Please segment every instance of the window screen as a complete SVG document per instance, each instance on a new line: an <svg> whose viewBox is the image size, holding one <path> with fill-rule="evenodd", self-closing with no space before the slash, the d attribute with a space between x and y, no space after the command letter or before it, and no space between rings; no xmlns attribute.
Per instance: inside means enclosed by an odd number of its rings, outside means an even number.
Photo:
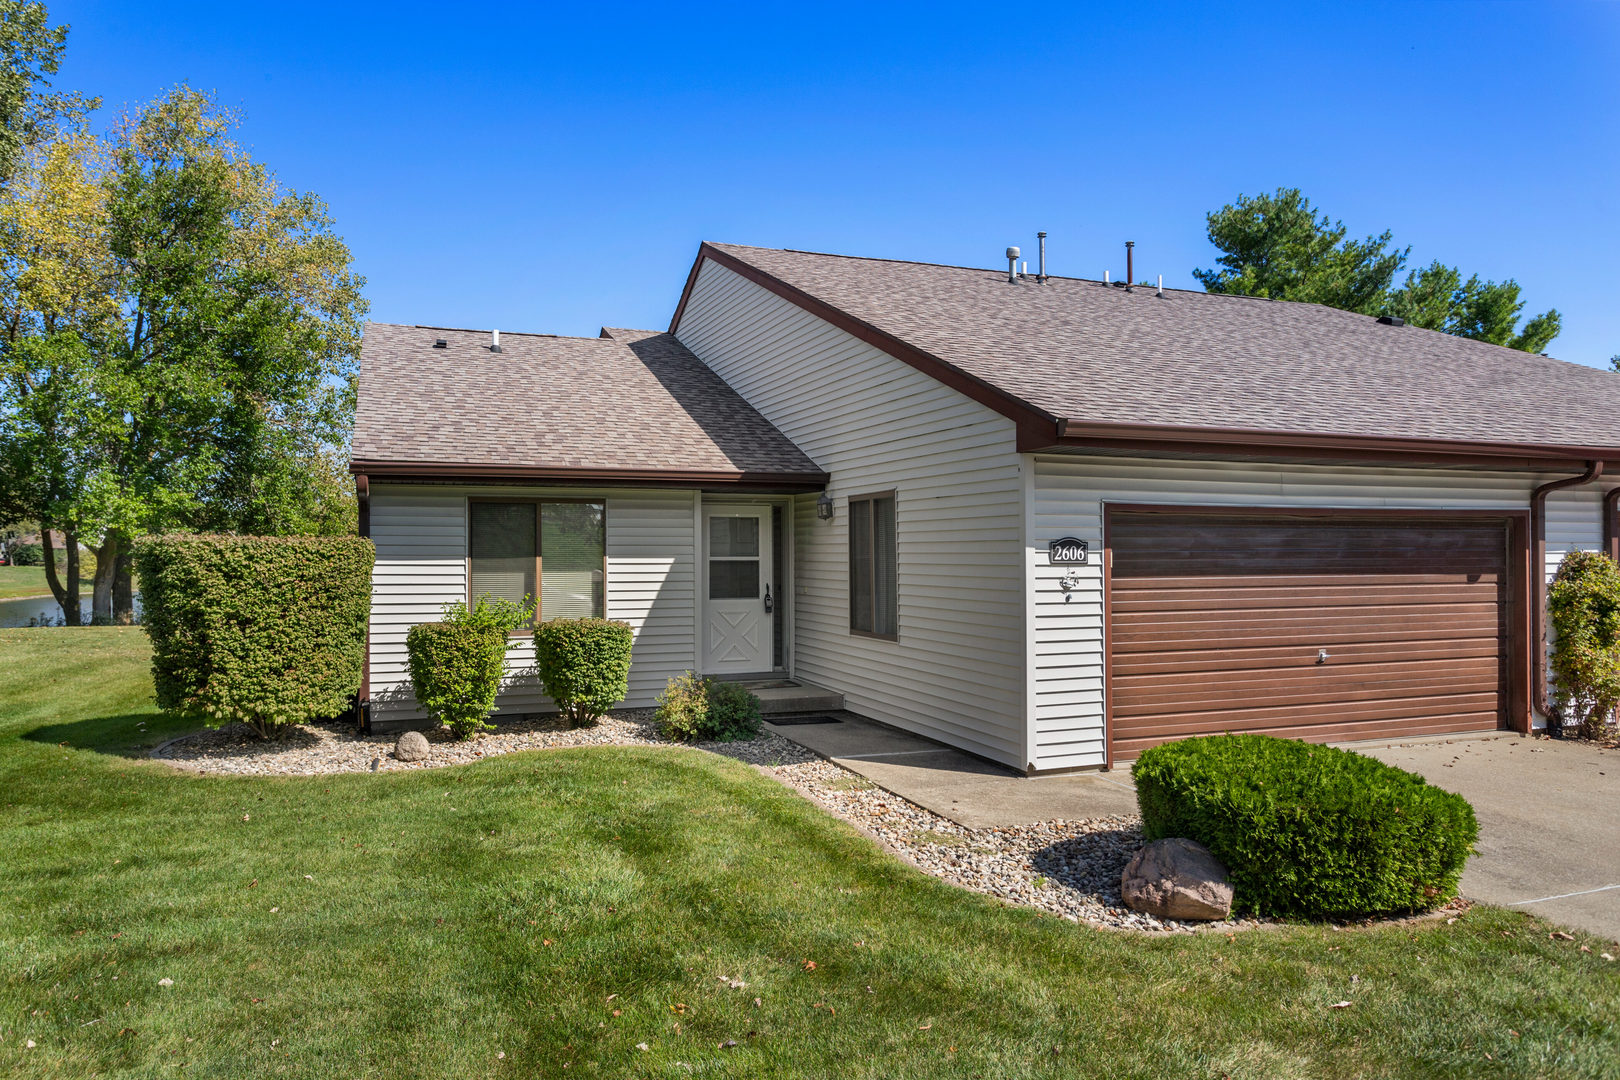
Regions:
<svg viewBox="0 0 1620 1080"><path fill-rule="evenodd" d="M470 502L470 600L483 595L520 602L537 596L540 619L602 617L605 613L605 504L598 502L508 502Z"/></svg>
<svg viewBox="0 0 1620 1080"><path fill-rule="evenodd" d="M896 518L894 495L852 498L849 505L850 539L850 614L852 630L889 638L897 637Z"/></svg>
<svg viewBox="0 0 1620 1080"><path fill-rule="evenodd" d="M603 617L605 610L604 569L605 551L604 508L602 503L543 503L541 510L541 619Z"/></svg>
<svg viewBox="0 0 1620 1080"><path fill-rule="evenodd" d="M470 504L470 600L485 595L521 603L535 593L536 555L536 503L509 503L475 502Z"/></svg>

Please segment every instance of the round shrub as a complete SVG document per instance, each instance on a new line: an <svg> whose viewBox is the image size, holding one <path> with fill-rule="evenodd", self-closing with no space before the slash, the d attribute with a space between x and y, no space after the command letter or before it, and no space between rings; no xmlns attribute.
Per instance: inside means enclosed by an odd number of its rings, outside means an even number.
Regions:
<svg viewBox="0 0 1620 1080"><path fill-rule="evenodd" d="M543 689L559 709L570 727L590 726L627 695L633 633L629 624L605 619L585 618L548 620L536 626L533 639L537 672Z"/></svg>
<svg viewBox="0 0 1620 1080"><path fill-rule="evenodd" d="M42 544L34 544L16 545L10 552L10 558L12 565L23 567L44 565L44 552Z"/></svg>
<svg viewBox="0 0 1620 1080"><path fill-rule="evenodd" d="M1591 737L1601 737L1620 703L1620 567L1605 554L1573 550L1563 558L1548 592L1548 612L1554 639L1551 660L1554 713L1558 721Z"/></svg>
<svg viewBox="0 0 1620 1080"><path fill-rule="evenodd" d="M728 741L755 737L760 729L760 703L758 697L739 684L703 677L689 671L670 680L657 703L654 720L661 735L675 741Z"/></svg>
<svg viewBox="0 0 1620 1080"><path fill-rule="evenodd" d="M493 710L504 672L509 632L527 621L533 608L480 596L471 608L459 603L446 605L442 622L413 625L406 635L413 691L420 707L437 723L447 727L457 739L465 739L494 726L484 722Z"/></svg>
<svg viewBox="0 0 1620 1080"><path fill-rule="evenodd" d="M1350 751L1259 735L1226 735L1169 742L1145 751L1132 768L1147 840L1182 837L1204 844L1226 865L1234 886L1234 909L1261 914L1310 918L1362 917L1426 910L1452 897L1478 831L1473 809L1464 798L1427 784L1423 778Z"/></svg>
<svg viewBox="0 0 1620 1080"><path fill-rule="evenodd" d="M374 552L372 541L356 537L267 537L172 535L143 538L135 545L135 567L141 583L144 628L153 644L153 675L159 707L218 726L233 721L247 722L264 738L281 733L290 725L342 715L359 689L365 657Z"/></svg>

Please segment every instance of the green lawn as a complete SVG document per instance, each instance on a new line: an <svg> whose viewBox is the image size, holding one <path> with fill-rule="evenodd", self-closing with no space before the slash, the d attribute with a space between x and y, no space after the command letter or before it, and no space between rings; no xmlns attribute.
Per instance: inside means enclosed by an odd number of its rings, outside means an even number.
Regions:
<svg viewBox="0 0 1620 1080"><path fill-rule="evenodd" d="M17 566L5 565L0 567L0 599L51 595L43 566ZM81 575L81 596L89 597L94 581Z"/></svg>
<svg viewBox="0 0 1620 1080"><path fill-rule="evenodd" d="M413 773L289 779L195 778L139 758L177 728L153 712L139 629L0 630L0 1073L7 1076L362 1077L648 1076L919 1077L1591 1077L1620 1075L1620 965L1600 960L1601 940L1551 941L1549 925L1518 913L1476 908L1455 922L1343 932L1317 926L1163 939L1095 931L959 891L905 867L795 794L739 764L693 751L603 748L516 754L469 766Z"/></svg>

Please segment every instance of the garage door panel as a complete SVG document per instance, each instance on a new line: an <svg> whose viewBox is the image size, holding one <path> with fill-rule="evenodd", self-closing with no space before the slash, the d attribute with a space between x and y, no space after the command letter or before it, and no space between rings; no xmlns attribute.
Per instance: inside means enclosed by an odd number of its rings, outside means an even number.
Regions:
<svg viewBox="0 0 1620 1080"><path fill-rule="evenodd" d="M1307 724L1271 729L1268 734L1317 742L1395 739L1411 737L1410 722L1403 718L1348 723L1338 719L1322 724ZM1492 726L1496 715L1492 710L1425 717L1423 721L1426 735L1440 735L1480 731ZM1144 737L1119 736L1113 741L1112 751L1115 759L1131 759L1146 749L1167 740L1161 734ZM1189 732L1181 737L1216 734L1221 731Z"/></svg>
<svg viewBox="0 0 1620 1080"><path fill-rule="evenodd" d="M1174 649L1116 654L1113 670L1116 676L1123 677L1158 672L1179 673L1192 666L1205 673L1270 669L1285 666L1316 668L1315 655L1308 649L1302 649L1297 642L1271 647L1208 647L1207 641L1200 650ZM1339 642L1331 653L1340 663L1371 663L1428 660L1464 660L1483 655L1495 656L1500 652L1501 642L1494 637L1471 640L1465 639Z"/></svg>
<svg viewBox="0 0 1620 1080"><path fill-rule="evenodd" d="M1118 614L1211 610L1232 611L1270 608L1383 606L1439 603L1496 605L1499 586L1494 576L1476 583L1411 585L1363 586L1351 578L1330 585L1188 588L1145 588L1123 583L1114 592L1113 609Z"/></svg>
<svg viewBox="0 0 1620 1080"><path fill-rule="evenodd" d="M1505 655L1506 526L1501 520L1428 520L1240 515L1219 512L1123 513L1110 512L1110 718L1114 754L1126 757L1165 739L1240 730L1322 739L1415 735L1498 726L1502 714ZM1328 662L1317 664L1317 650L1327 649Z"/></svg>

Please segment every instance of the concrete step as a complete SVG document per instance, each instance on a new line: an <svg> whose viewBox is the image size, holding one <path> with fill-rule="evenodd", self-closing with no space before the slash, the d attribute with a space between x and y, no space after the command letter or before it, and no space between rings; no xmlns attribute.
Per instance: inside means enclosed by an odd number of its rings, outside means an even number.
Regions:
<svg viewBox="0 0 1620 1080"><path fill-rule="evenodd" d="M765 716L834 711L841 710L844 705L844 698L842 694L809 684L783 685L779 682L750 688L761 701L761 714Z"/></svg>

